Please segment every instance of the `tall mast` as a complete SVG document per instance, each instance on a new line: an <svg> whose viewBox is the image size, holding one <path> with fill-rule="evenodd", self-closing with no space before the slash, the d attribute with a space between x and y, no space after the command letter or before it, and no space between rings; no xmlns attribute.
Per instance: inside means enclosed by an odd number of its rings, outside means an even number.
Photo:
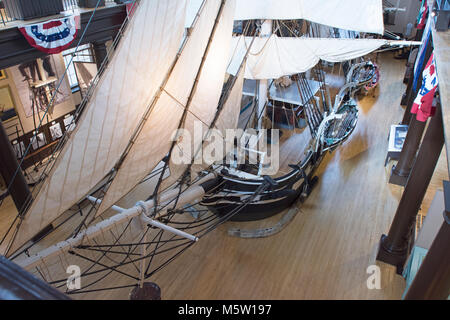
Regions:
<svg viewBox="0 0 450 320"><path fill-rule="evenodd" d="M262 114L266 105L268 101L268 79L258 80L258 105L256 117L257 117L257 129L262 129L262 122L263 118ZM270 37L272 34L272 30L273 20L266 19L263 23L261 27L261 37Z"/></svg>

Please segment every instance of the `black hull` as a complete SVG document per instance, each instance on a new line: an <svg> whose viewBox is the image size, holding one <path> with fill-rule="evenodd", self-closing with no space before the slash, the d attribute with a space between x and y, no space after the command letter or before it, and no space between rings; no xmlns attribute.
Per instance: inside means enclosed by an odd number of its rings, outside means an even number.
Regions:
<svg viewBox="0 0 450 320"><path fill-rule="evenodd" d="M245 206L242 210L227 220L231 221L242 222L251 221L255 221L265 219L275 215L288 208L297 200L301 193L301 189L296 191L290 189L290 194L287 196L269 203L263 203L249 204ZM222 217L239 208L239 204L237 203L235 204L227 204L217 205L209 207L210 210L219 216Z"/></svg>
<svg viewBox="0 0 450 320"><path fill-rule="evenodd" d="M244 201L263 184L263 180L240 180L233 177L223 177L226 181L221 193L212 195L203 199L201 203L216 214L222 217L226 216L235 210L239 210L237 213L228 218L229 221L255 221L265 219L277 214L292 206L298 198L304 194L308 195L311 191L312 186L317 180L316 178L312 179L315 169L324 157L317 157L310 153L303 163L298 167L294 169L286 176L274 179L277 185L270 187L251 202L240 208ZM304 173L309 168L309 174Z"/></svg>

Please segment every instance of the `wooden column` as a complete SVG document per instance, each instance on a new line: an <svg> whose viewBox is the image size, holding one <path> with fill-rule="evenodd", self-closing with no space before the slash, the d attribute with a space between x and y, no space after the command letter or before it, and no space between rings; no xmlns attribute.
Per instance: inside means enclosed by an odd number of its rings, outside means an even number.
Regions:
<svg viewBox="0 0 450 320"><path fill-rule="evenodd" d="M391 175L388 183L405 186L412 169L416 154L420 144L426 124L426 122L422 122L417 120L415 116L413 116L409 125L407 135L401 152L400 157L396 165L392 169Z"/></svg>
<svg viewBox="0 0 450 320"><path fill-rule="evenodd" d="M412 70L412 73L409 78L408 81L407 87L405 93L402 97L402 99L400 103L400 105L407 107L409 102L412 95L412 91L414 79L414 73ZM405 124L407 125L409 123L403 123L403 121L407 121L407 119L405 119L407 108L405 108L405 112L401 124Z"/></svg>
<svg viewBox="0 0 450 320"><path fill-rule="evenodd" d="M444 188L446 201L446 210L444 213L444 221L430 248L405 296L405 300L446 300L450 294L450 214L447 201L449 197L448 188Z"/></svg>
<svg viewBox="0 0 450 320"><path fill-rule="evenodd" d="M419 76L417 80L416 90L413 90L413 80L411 84L411 89L408 100L403 119L401 124L408 124L409 126L407 135L401 152L399 160L393 169L388 183L397 184L395 185L405 186L413 165L415 158L425 127L425 123L416 120L416 117L411 115L411 109L415 99L420 89L423 78L422 73L433 51L432 42L430 37L425 54L424 62L419 72Z"/></svg>
<svg viewBox="0 0 450 320"><path fill-rule="evenodd" d="M382 261L397 266L397 271L400 275L403 270L403 266L406 260L410 243L411 233L414 227L417 215L440 155L444 142L444 137L441 106L438 104L435 115L431 120L410 175L389 231L388 235L382 235L378 253L377 260Z"/></svg>
<svg viewBox="0 0 450 320"><path fill-rule="evenodd" d="M23 213L31 198L31 193L28 187L28 185L24 177L21 169L17 170L19 166L16 156L7 134L4 128L1 119L0 121L0 173L3 177L7 187L11 185L9 192L19 213Z"/></svg>

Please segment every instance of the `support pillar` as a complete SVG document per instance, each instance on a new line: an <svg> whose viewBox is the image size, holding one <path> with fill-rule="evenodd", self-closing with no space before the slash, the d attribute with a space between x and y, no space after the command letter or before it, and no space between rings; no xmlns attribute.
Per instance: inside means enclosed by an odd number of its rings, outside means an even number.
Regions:
<svg viewBox="0 0 450 320"><path fill-rule="evenodd" d="M4 128L1 119L0 122L0 173L3 177L7 187L11 184L10 194L19 213L22 215L32 197L27 183L20 168L15 176L16 171L19 166L16 156L7 134Z"/></svg>
<svg viewBox="0 0 450 320"><path fill-rule="evenodd" d="M410 77L409 76L407 87L405 92L403 96L402 97L400 104L402 106L408 107L411 96L413 96L413 92L412 87L413 89L414 76L413 71ZM405 110L404 116L401 124L407 124L409 123L404 123L402 122L407 121L407 119L405 118L407 114L406 111L407 108L405 108Z"/></svg>
<svg viewBox="0 0 450 320"><path fill-rule="evenodd" d="M411 231L415 224L417 214L419 210L444 144L444 137L441 106L438 104L435 115L431 120L410 175L389 231L388 235L382 235L378 253L377 260L382 261L397 267L397 273L401 274L403 270L403 266L407 258L410 241Z"/></svg>
<svg viewBox="0 0 450 320"><path fill-rule="evenodd" d="M405 300L446 300L450 294L450 214L447 202L449 196L447 192L449 190L445 190L446 196L446 210L444 213L444 221L416 275L412 283L405 296Z"/></svg>
<svg viewBox="0 0 450 320"><path fill-rule="evenodd" d="M107 51L106 42L110 39L105 39L105 40L93 42L93 47L95 58L98 70L100 70L100 68L104 60L106 59L107 55Z"/></svg>
<svg viewBox="0 0 450 320"><path fill-rule="evenodd" d="M409 125L407 134L399 159L397 163L392 169L391 175L388 183L405 186L412 169L416 154L420 144L426 124L426 122L422 122L417 120L415 116L413 116Z"/></svg>
<svg viewBox="0 0 450 320"><path fill-rule="evenodd" d="M268 101L268 79L258 80L258 97L257 120L257 128L260 129L262 128L263 115L264 109ZM265 20L261 27L261 37L270 37L272 33L272 20Z"/></svg>

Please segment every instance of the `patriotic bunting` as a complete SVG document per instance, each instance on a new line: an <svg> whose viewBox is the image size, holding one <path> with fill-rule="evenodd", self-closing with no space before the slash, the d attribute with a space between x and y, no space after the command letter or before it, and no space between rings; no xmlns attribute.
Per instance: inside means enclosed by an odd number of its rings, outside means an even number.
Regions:
<svg viewBox="0 0 450 320"><path fill-rule="evenodd" d="M76 38L78 29L80 29L80 15L76 16L72 16L60 19L56 19L33 25L28 25L23 27L19 27L20 31L28 41L30 45L39 50L49 54L56 54L61 52L68 48Z"/></svg>
<svg viewBox="0 0 450 320"><path fill-rule="evenodd" d="M416 114L417 121L425 122L430 117L434 115L435 109L432 105L434 96L436 90L438 85L438 81L436 72L436 68L434 60L434 55L432 54L423 72L423 78L421 87L411 109L411 113Z"/></svg>

